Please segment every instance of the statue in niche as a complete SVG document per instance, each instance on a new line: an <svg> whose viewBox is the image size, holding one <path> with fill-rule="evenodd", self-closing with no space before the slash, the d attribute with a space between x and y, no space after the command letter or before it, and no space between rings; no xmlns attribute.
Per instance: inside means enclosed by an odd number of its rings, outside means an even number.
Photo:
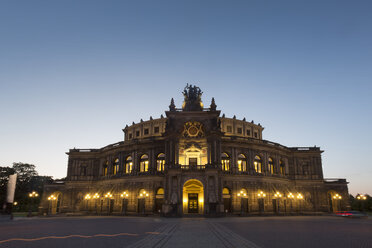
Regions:
<svg viewBox="0 0 372 248"><path fill-rule="evenodd" d="M187 84L183 92L184 97L184 101L182 107L183 111L203 111L203 108L204 106L202 102L201 97L203 93L199 87Z"/></svg>

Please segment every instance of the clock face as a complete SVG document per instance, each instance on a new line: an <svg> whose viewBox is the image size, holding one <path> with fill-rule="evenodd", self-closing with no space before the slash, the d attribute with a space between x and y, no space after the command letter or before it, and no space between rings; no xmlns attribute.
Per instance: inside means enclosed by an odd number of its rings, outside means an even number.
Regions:
<svg viewBox="0 0 372 248"><path fill-rule="evenodd" d="M187 138L194 138L201 137L205 134L204 133L202 129L202 124L198 122L188 122L184 124L184 127L183 136Z"/></svg>

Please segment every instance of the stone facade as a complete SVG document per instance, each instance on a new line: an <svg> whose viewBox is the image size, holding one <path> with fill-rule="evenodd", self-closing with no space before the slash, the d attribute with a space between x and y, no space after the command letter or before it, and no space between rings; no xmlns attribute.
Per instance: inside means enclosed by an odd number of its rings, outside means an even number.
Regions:
<svg viewBox="0 0 372 248"><path fill-rule="evenodd" d="M68 170L66 180L46 186L40 207L40 212L57 213L107 214L155 214L172 215L203 214L207 215L238 214L242 215L255 214L315 213L345 210L349 208L347 183L345 179L336 179L328 180L323 178L321 155L323 151L318 147L288 147L262 139L263 128L260 124L221 116L213 98L210 108L204 108L201 98L202 93L199 88L189 85L183 92L185 100L182 109L177 109L172 100L165 117L140 122L124 128L124 141L109 145L100 149L69 149Z"/></svg>

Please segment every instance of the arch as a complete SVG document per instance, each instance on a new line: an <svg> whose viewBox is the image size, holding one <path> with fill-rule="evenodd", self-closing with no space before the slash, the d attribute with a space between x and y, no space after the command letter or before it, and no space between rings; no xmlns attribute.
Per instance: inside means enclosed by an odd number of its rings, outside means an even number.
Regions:
<svg viewBox="0 0 372 248"><path fill-rule="evenodd" d="M274 163L272 158L270 156L268 159L268 170L270 174L275 174Z"/></svg>
<svg viewBox="0 0 372 248"><path fill-rule="evenodd" d="M224 152L224 153L221 154L221 160L222 170L225 171L229 171L230 169L230 158L228 154Z"/></svg>
<svg viewBox="0 0 372 248"><path fill-rule="evenodd" d="M222 192L223 196L230 195L230 190L228 188L224 187Z"/></svg>
<svg viewBox="0 0 372 248"><path fill-rule="evenodd" d="M53 215L61 212L61 208L60 208L62 200L62 193L59 191L55 191L57 192L53 192L47 199L48 199L48 213Z"/></svg>
<svg viewBox="0 0 372 248"><path fill-rule="evenodd" d="M163 153L159 153L157 157L157 171L161 171L160 172L164 171L165 163L165 154Z"/></svg>
<svg viewBox="0 0 372 248"><path fill-rule="evenodd" d="M133 164L132 157L130 156L128 156L125 161L125 173L128 174L132 172L133 168Z"/></svg>
<svg viewBox="0 0 372 248"><path fill-rule="evenodd" d="M140 172L148 172L149 166L149 158L147 154L143 154L142 156L141 154L140 161Z"/></svg>
<svg viewBox="0 0 372 248"><path fill-rule="evenodd" d="M329 210L330 212L334 212L341 211L342 209L342 194L335 191L333 190L331 190L327 192L329 206Z"/></svg>
<svg viewBox="0 0 372 248"><path fill-rule="evenodd" d="M262 173L262 161L260 156L256 155L254 159L254 168L257 173Z"/></svg>
<svg viewBox="0 0 372 248"><path fill-rule="evenodd" d="M247 170L247 165L246 156L244 154L240 154L239 153L237 162L238 168L238 170L242 172L248 171Z"/></svg>
<svg viewBox="0 0 372 248"><path fill-rule="evenodd" d="M113 172L113 175L116 175L119 171L119 158L116 158L114 161L113 166L113 170L112 168Z"/></svg>
<svg viewBox="0 0 372 248"><path fill-rule="evenodd" d="M156 192L157 197L158 195L164 197L164 188L158 188L158 189Z"/></svg>
<svg viewBox="0 0 372 248"><path fill-rule="evenodd" d="M196 179L190 179L185 182L183 186L183 213L186 214L203 214L204 210L204 187L202 182Z"/></svg>

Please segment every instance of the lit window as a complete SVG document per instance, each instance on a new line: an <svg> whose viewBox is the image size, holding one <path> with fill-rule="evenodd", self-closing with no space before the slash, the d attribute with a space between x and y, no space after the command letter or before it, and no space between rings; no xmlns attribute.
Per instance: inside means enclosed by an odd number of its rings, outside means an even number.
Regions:
<svg viewBox="0 0 372 248"><path fill-rule="evenodd" d="M126 167L125 172L126 173L128 174L132 172L133 168L133 165L132 158L133 157L129 156L126 158L125 167Z"/></svg>
<svg viewBox="0 0 372 248"><path fill-rule="evenodd" d="M164 196L164 188L159 188L157 191L156 195L159 196Z"/></svg>
<svg viewBox="0 0 372 248"><path fill-rule="evenodd" d="M254 161L254 167L256 172L258 173L262 173L262 162L261 158L257 155L256 154Z"/></svg>
<svg viewBox="0 0 372 248"><path fill-rule="evenodd" d="M232 133L232 126L227 126L227 131L228 133Z"/></svg>
<svg viewBox="0 0 372 248"><path fill-rule="evenodd" d="M280 162L280 173L281 175L285 175L285 165L282 161L281 159Z"/></svg>
<svg viewBox="0 0 372 248"><path fill-rule="evenodd" d="M107 176L108 172L108 162L107 160L103 166L103 176Z"/></svg>
<svg viewBox="0 0 372 248"><path fill-rule="evenodd" d="M268 162L268 171L272 174L274 174L275 173L274 168L274 163L271 157L270 159L269 157Z"/></svg>
<svg viewBox="0 0 372 248"><path fill-rule="evenodd" d="M247 164L245 155L241 154L239 154L237 162L238 166L238 170L240 171L244 171L243 172L247 170Z"/></svg>
<svg viewBox="0 0 372 248"><path fill-rule="evenodd" d="M148 167L149 163L148 156L149 155L145 154L141 156L140 161L140 172L148 172Z"/></svg>
<svg viewBox="0 0 372 248"><path fill-rule="evenodd" d="M224 189L223 187L223 191L222 194L225 195L230 195L230 190L229 189L225 187Z"/></svg>
<svg viewBox="0 0 372 248"><path fill-rule="evenodd" d="M165 159L165 155L164 153L160 153L157 157L157 171L164 171Z"/></svg>
<svg viewBox="0 0 372 248"><path fill-rule="evenodd" d="M230 160L229 156L225 153L222 153L221 158L222 170L227 171L231 170L230 169L229 164L230 164Z"/></svg>
<svg viewBox="0 0 372 248"><path fill-rule="evenodd" d="M113 165L113 175L116 175L119 171L119 160L120 159L116 158Z"/></svg>

